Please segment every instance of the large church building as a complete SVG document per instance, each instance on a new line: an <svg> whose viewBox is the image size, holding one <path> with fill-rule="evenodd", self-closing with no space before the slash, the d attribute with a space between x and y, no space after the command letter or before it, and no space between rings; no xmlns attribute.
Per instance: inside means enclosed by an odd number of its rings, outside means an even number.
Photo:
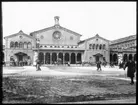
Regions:
<svg viewBox="0 0 138 105"><path fill-rule="evenodd" d="M110 58L111 53L113 54L113 48L111 52L110 50L111 49L110 45L114 46L112 45L114 44L110 41L98 35L98 34L93 37L83 40L79 40L82 35L59 25L59 17L55 15L54 19L55 21L55 25L50 27L35 31L30 33L30 35L25 34L21 29L18 33L17 33L4 37L6 44L5 42L4 54L4 58L5 62L9 62L13 60L16 62L24 61L22 62L29 61L32 65L35 61L38 54L40 62L44 65L47 64L53 64L59 60L60 58L61 63L64 64L68 62L71 64L76 64L84 62L89 62L94 63L100 60L102 63L105 59L109 64L111 60L115 58ZM136 50L132 52L136 53ZM136 41L136 38L133 40Z"/></svg>

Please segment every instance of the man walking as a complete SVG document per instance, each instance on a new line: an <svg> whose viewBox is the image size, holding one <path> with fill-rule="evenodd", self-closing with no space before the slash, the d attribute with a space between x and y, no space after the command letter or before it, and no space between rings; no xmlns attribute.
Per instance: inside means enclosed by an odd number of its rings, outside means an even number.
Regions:
<svg viewBox="0 0 138 105"><path fill-rule="evenodd" d="M135 62L131 60L133 59L131 57L124 67L124 71L126 67L128 67L127 72L127 77L130 77L131 81L131 83L129 84L133 85L134 84L134 80L132 79L134 79L135 67Z"/></svg>
<svg viewBox="0 0 138 105"><path fill-rule="evenodd" d="M101 72L101 62L99 60L97 63L97 71L99 71L99 68Z"/></svg>

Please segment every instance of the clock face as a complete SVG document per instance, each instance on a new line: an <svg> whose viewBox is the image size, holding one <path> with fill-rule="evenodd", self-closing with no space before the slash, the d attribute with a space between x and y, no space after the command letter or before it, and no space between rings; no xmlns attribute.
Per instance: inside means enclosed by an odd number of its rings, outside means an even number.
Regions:
<svg viewBox="0 0 138 105"><path fill-rule="evenodd" d="M53 34L54 39L58 39L56 40L61 39L61 32L57 31L56 30Z"/></svg>

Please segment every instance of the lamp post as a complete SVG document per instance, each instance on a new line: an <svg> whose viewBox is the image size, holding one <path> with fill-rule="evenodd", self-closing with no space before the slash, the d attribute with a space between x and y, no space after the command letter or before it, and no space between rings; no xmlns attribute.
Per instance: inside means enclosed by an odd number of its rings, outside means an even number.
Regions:
<svg viewBox="0 0 138 105"><path fill-rule="evenodd" d="M37 58L39 61L39 46L40 40L37 38L36 40L37 46L38 58Z"/></svg>
<svg viewBox="0 0 138 105"><path fill-rule="evenodd" d="M39 54L39 46L40 40L38 39L36 39L37 46L38 50L37 48L38 52L38 53L36 65L37 71L41 70L40 67Z"/></svg>

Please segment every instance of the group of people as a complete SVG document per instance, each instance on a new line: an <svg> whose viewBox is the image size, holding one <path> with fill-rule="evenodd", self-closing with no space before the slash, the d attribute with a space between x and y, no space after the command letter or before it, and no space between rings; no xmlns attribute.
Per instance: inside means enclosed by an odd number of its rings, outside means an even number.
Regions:
<svg viewBox="0 0 138 105"><path fill-rule="evenodd" d="M12 60L9 62L3 62L4 65L10 64L10 66L27 66L31 65L31 61L16 61Z"/></svg>
<svg viewBox="0 0 138 105"><path fill-rule="evenodd" d="M130 58L128 62L123 62L122 65L119 65L119 68L123 68L125 71L126 67L128 67L127 72L127 78L128 76L131 80L130 84L133 85L134 83L134 75L137 69L137 64L135 60L135 62ZM99 60L97 63L97 71L102 71L101 67L101 63Z"/></svg>

